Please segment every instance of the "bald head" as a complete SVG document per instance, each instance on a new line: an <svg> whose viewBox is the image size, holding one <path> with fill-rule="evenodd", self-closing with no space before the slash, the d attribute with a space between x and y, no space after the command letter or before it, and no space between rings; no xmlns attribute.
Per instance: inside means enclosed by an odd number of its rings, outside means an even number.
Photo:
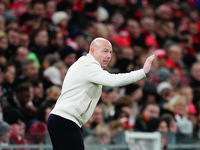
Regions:
<svg viewBox="0 0 200 150"><path fill-rule="evenodd" d="M89 50L90 49L91 51L91 48L94 48L94 50L99 48L100 47L101 47L106 44L110 45L112 47L111 43L106 39L104 38L99 38L101 37L97 38L96 38L91 42Z"/></svg>
<svg viewBox="0 0 200 150"><path fill-rule="evenodd" d="M106 67L109 62L110 62L112 50L112 46L110 42L106 39L102 38L96 38L91 42L89 52L100 64L103 68Z"/></svg>

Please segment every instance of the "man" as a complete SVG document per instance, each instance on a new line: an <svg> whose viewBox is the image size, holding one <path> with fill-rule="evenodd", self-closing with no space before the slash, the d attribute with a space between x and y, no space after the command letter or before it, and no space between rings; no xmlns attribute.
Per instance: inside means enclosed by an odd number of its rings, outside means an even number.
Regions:
<svg viewBox="0 0 200 150"><path fill-rule="evenodd" d="M154 118L158 118L160 113L160 108L158 104L154 102L146 102L141 109L141 114L138 114L136 118L136 122L135 124L134 131L139 131L143 132L147 131L148 127L148 123L150 119Z"/></svg>
<svg viewBox="0 0 200 150"><path fill-rule="evenodd" d="M54 150L61 150L65 149L70 150L84 150L84 146L83 141L81 134L81 126L87 122L91 116L99 99L101 95L102 89L102 85L107 86L114 87L126 85L137 81L146 76L149 71L151 67L151 64L155 56L153 55L148 58L145 63L143 69L125 74L111 74L102 69L107 66L111 59L112 49L112 45L108 40L101 38L97 38L92 41L89 49L89 53L87 56L83 56L70 67L65 77L60 97L59 97L55 106L51 113L47 123L49 132L52 142Z"/></svg>

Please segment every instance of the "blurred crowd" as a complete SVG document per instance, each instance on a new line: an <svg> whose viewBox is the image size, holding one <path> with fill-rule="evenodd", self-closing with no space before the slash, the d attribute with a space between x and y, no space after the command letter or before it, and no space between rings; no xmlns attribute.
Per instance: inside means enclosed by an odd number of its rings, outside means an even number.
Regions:
<svg viewBox="0 0 200 150"><path fill-rule="evenodd" d="M143 132L152 132L157 131L162 133L163 148L165 148L167 140L166 133L174 133L179 134L182 138L186 135L190 135L191 138L200 139L200 15L200 2L197 0L0 0L0 103L0 144L32 144L45 143L47 130L46 123L48 116L61 92L62 83L69 67L80 57L87 54L90 42L97 37L102 37L108 39L112 44L113 48L112 59L106 70L111 73L124 73L139 69L143 66L145 59L150 55L154 53L156 57L151 70L147 77L133 84L119 88L103 87L101 98L90 120L82 127L84 140L86 144L119 144L123 143L122 136L124 131ZM187 138L184 142L190 142Z"/></svg>

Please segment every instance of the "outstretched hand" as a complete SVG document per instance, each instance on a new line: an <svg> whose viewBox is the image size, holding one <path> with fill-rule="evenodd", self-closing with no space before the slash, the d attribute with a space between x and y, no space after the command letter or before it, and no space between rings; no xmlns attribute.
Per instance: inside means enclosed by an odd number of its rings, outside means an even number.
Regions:
<svg viewBox="0 0 200 150"><path fill-rule="evenodd" d="M153 59L154 61L155 55L154 53L153 55L149 56L146 60L144 64L143 69L145 73L145 74L149 73L149 72L151 68L152 63Z"/></svg>

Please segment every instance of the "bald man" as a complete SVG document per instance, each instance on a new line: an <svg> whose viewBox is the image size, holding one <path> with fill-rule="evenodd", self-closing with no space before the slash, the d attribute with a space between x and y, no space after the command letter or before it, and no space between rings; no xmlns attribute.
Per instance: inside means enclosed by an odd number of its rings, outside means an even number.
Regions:
<svg viewBox="0 0 200 150"><path fill-rule="evenodd" d="M111 59L112 49L112 45L108 40L101 38L96 38L91 42L88 54L78 59L69 69L65 77L61 93L54 108L51 112L47 123L49 132L54 150L84 150L84 145L81 133L81 129L82 125L86 123L92 115L101 95L102 90L102 86L118 87L130 84L144 78L149 71L151 67L152 62L155 57L154 55L148 57L142 69L128 73L124 74L111 74L103 69L107 66Z"/></svg>

